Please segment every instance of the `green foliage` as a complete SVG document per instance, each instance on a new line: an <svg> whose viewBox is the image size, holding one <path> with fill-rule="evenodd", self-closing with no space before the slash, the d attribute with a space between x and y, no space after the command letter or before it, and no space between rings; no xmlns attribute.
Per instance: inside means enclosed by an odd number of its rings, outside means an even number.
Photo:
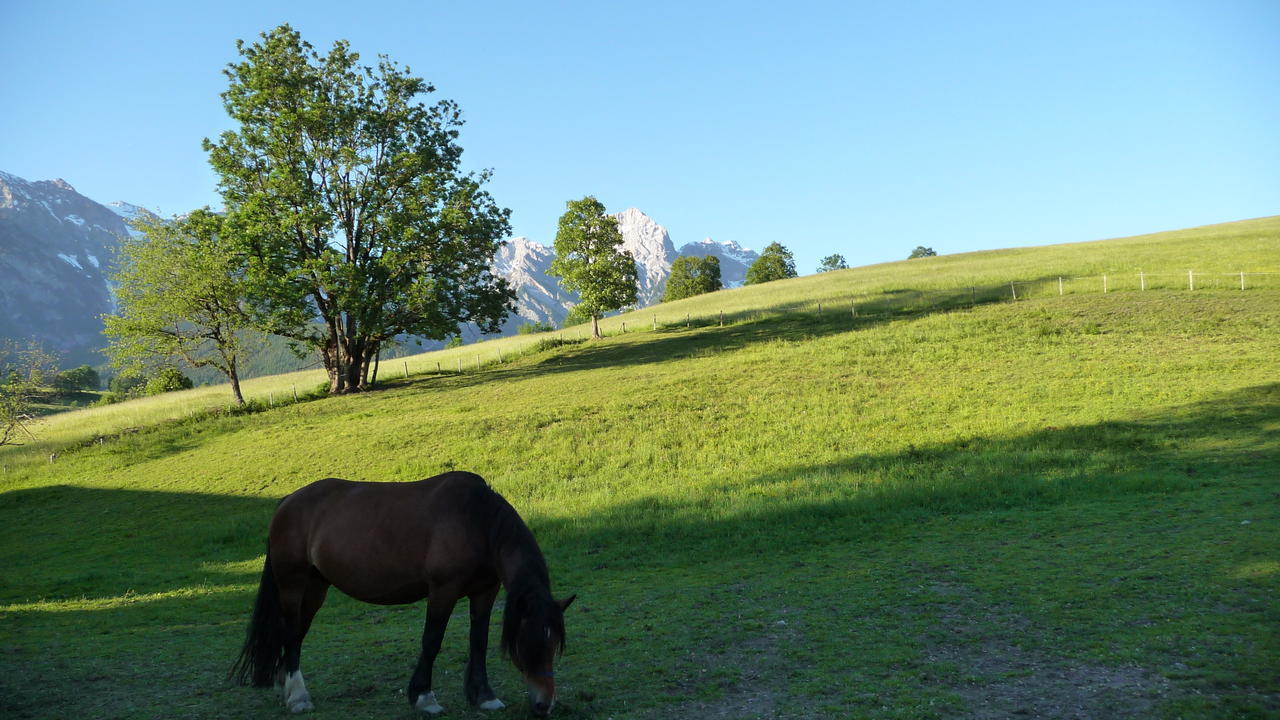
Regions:
<svg viewBox="0 0 1280 720"><path fill-rule="evenodd" d="M546 322L530 322L518 326L517 333L522 335L543 333L552 331L556 329L553 323Z"/></svg>
<svg viewBox="0 0 1280 720"><path fill-rule="evenodd" d="M287 337L320 353L334 394L365 388L371 363L382 346L401 334L443 340L467 322L493 333L513 307L514 294L506 280L490 272L493 256L509 232L508 216L482 188L489 173L464 173L460 168L461 147L455 142L462 122L458 105L445 100L428 107L417 100L435 89L385 57L375 67L361 66L345 41L336 42L327 55L320 55L288 25L281 25L253 44L237 43L242 60L228 67L229 89L222 95L226 110L238 128L205 143L227 208L227 235L237 240L247 262L246 276L253 315L260 330Z"/></svg>
<svg viewBox="0 0 1280 720"><path fill-rule="evenodd" d="M681 256L673 261L666 285L662 301L668 302L711 292L722 289L721 272L719 258L712 254L705 257Z"/></svg>
<svg viewBox="0 0 1280 720"><path fill-rule="evenodd" d="M116 287L118 314L104 316L107 351L113 366L138 373L161 364L181 362L192 368L213 367L229 380L234 401L244 403L240 387L240 373L246 352L244 338L251 322L243 302L248 290L244 277L243 254L223 233L224 220L206 208L168 221L155 217L141 217L132 223L141 235L124 240L112 279Z"/></svg>
<svg viewBox="0 0 1280 720"><path fill-rule="evenodd" d="M634 259L629 252L619 249L623 242L615 218L605 214L605 207L595 197L587 196L580 200L566 202L567 209L560 219L554 245L556 256L548 273L560 277L562 287L579 295L580 301L575 307L592 319L593 337L599 338L598 319L603 314L635 303L637 296L637 272Z"/></svg>
<svg viewBox="0 0 1280 720"><path fill-rule="evenodd" d="M30 427L35 419L33 404L45 393L45 386L55 381L57 362L55 357L36 342L21 343L12 339L0 340L0 399L0 446L21 444L36 438Z"/></svg>
<svg viewBox="0 0 1280 720"><path fill-rule="evenodd" d="M176 368L171 366L165 366L157 370L153 376L149 378L145 384L145 395L158 395L163 393L193 388L193 382Z"/></svg>
<svg viewBox="0 0 1280 720"><path fill-rule="evenodd" d="M566 328L590 322L594 319L588 309L579 304L571 307L565 317L561 324L561 328Z"/></svg>
<svg viewBox="0 0 1280 720"><path fill-rule="evenodd" d="M823 258L816 272L825 272L837 270L848 269L848 264L844 257L840 254L833 254Z"/></svg>
<svg viewBox="0 0 1280 720"><path fill-rule="evenodd" d="M101 385L101 379L98 372L89 365L83 365L79 367L60 372L53 381L53 385L59 392L68 393L85 390L97 390Z"/></svg>
<svg viewBox="0 0 1280 720"><path fill-rule="evenodd" d="M142 372L136 370L122 371L110 379L108 387L112 394L125 397L142 395L149 378Z"/></svg>
<svg viewBox="0 0 1280 720"><path fill-rule="evenodd" d="M463 338L459 335L452 335L445 343L445 349L453 349L462 347L464 343Z"/></svg>
<svg viewBox="0 0 1280 720"><path fill-rule="evenodd" d="M752 285L764 283L782 279L798 277L792 252L779 243L773 242L768 245L746 273L745 284Z"/></svg>
<svg viewBox="0 0 1280 720"><path fill-rule="evenodd" d="M933 257L938 254L931 248L921 246L917 246L911 253L907 259L913 259L925 257Z"/></svg>

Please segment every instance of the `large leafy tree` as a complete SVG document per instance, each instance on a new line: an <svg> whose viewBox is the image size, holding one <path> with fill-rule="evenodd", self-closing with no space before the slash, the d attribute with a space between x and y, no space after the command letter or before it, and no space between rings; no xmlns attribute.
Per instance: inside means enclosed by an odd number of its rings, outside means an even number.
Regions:
<svg viewBox="0 0 1280 720"><path fill-rule="evenodd" d="M225 70L231 85L222 96L226 110L239 127L205 143L227 210L227 232L242 245L253 317L261 329L318 351L328 372L333 394L363 389L381 347L403 333L438 340L458 333L461 324L474 323L485 331L495 331L513 307L514 295L508 283L490 270L492 258L509 232L509 211L498 207L483 187L489 173L464 173L460 168L461 147L455 142L462 122L458 106L444 99L428 107L418 100L435 88L383 56L376 67L358 65L359 56L342 40L321 56L288 25L281 25L251 45L237 43L242 59Z"/></svg>
<svg viewBox="0 0 1280 720"><path fill-rule="evenodd" d="M773 242L768 245L747 271L745 282L748 285L763 283L797 276L793 255L789 250L779 243Z"/></svg>
<svg viewBox="0 0 1280 720"><path fill-rule="evenodd" d="M636 303L637 297L637 273L635 261L630 253L621 249L623 240L617 226L617 219L606 214L604 206L594 197L588 196L580 200L566 202L567 209L560 219L554 246L556 255L549 272L561 278L565 289L579 294L580 301L574 310L592 319L592 338L600 339L599 320L601 314Z"/></svg>
<svg viewBox="0 0 1280 720"><path fill-rule="evenodd" d="M712 254L705 257L685 256L679 257L674 260L667 280L662 301L668 302L720 290L722 286L720 259Z"/></svg>
<svg viewBox="0 0 1280 720"><path fill-rule="evenodd" d="M123 243L112 280L117 288L117 314L104 316L107 349L112 365L134 375L154 366L181 361L194 368L212 366L228 377L235 402L243 404L239 374L245 351L244 340L251 323L243 300L247 291L242 256L222 232L223 218L204 209L167 222L155 216L137 218L132 224L141 234Z"/></svg>
<svg viewBox="0 0 1280 720"><path fill-rule="evenodd" d="M938 254L931 248L923 246L917 246L909 255L908 259L913 259L925 257L933 257Z"/></svg>

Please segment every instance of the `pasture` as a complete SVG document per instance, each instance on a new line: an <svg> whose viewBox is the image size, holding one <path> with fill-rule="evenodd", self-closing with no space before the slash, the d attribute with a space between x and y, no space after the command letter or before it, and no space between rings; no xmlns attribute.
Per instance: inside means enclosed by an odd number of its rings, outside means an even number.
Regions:
<svg viewBox="0 0 1280 720"><path fill-rule="evenodd" d="M948 257L838 272L696 298L610 320L639 329L598 342L542 343L526 336L412 359L409 378L389 377L381 391L355 396L308 400L240 413L207 413L198 391L52 417L42 444L0 452L0 713L6 717L253 718L285 715L275 693L230 685L225 674L239 649L262 562L266 525L278 498L321 476L394 482L461 468L481 474L523 514L547 554L556 594L579 594L566 616L568 649L557 667L560 696L554 718L748 717L1275 717L1280 711L1280 360L1280 288L1041 293L1015 303L970 293L1011 279L1135 270L1276 271L1280 221L1268 219L1135 239ZM367 606L333 593L317 618L302 655L318 718L413 717L403 693L416 658L424 608ZM528 711L516 671L491 648L490 678L508 708L492 716L469 708L461 697L467 610L458 608L436 668L435 692L451 717L524 717ZM509 347L502 363L447 373L458 357ZM875 298L878 313L808 312L852 298ZM928 290L952 301L908 303L909 290ZM259 380L280 394L290 379Z"/></svg>

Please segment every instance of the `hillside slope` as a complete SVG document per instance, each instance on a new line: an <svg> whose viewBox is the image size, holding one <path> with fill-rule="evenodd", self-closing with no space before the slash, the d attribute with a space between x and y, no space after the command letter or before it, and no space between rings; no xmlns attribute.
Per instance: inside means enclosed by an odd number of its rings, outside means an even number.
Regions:
<svg viewBox="0 0 1280 720"><path fill-rule="evenodd" d="M260 564L266 524L277 498L320 476L409 481L455 467L480 472L528 518L548 556L557 590L580 595L568 618L569 648L558 668L559 717L1259 717L1276 713L1279 505L1280 427L1280 290L1267 286L1032 293L1020 301L974 298L970 287L1112 269L1262 271L1280 246L1276 218L1179 234L877 266L714 294L610 320L631 329L594 344L563 335L513 339L414 358L409 379L388 368L383 392L292 404L242 415L194 415L199 392L66 416L37 448L0 450L0 610L8 652L0 655L0 708L15 718L86 712L115 717L151 717L179 706L186 717L249 717L278 712L275 696L219 682L239 646ZM402 689L421 629L421 609L364 606L332 593L302 654L320 719L403 712ZM461 698L466 622L454 621L437 668L436 691L451 713L477 718ZM490 669L512 717L522 716L519 677L495 658ZM277 403L307 376L258 381ZM72 448L115 423L144 428ZM856 317L829 309L853 297L869 309ZM489 365L448 372L481 352ZM92 694L66 696L67 683L94 686ZM184 419L148 426L173 411Z"/></svg>

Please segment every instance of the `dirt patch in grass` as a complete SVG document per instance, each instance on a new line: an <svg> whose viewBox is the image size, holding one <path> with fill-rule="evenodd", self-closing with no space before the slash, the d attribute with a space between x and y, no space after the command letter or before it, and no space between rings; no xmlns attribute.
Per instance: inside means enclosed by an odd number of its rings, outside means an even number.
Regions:
<svg viewBox="0 0 1280 720"><path fill-rule="evenodd" d="M955 582L938 582L931 588L935 594L944 596L938 623L925 639L925 658L952 671L939 676L954 679L945 689L961 698L964 707L950 716L984 720L1011 718L1147 718L1156 715L1158 706L1176 692L1167 678L1138 666L1113 667L1054 655L1051 633L1011 610L982 602L973 591Z"/></svg>
<svg viewBox="0 0 1280 720"><path fill-rule="evenodd" d="M670 717L690 717L720 719L735 718L769 718L778 716L782 708L793 706L786 689L788 676L795 669L783 656L782 649L797 642L798 633L792 623L798 622L798 614L783 608L779 618L725 646L699 648L690 652L683 675L671 691L697 697L678 704L663 712Z"/></svg>

